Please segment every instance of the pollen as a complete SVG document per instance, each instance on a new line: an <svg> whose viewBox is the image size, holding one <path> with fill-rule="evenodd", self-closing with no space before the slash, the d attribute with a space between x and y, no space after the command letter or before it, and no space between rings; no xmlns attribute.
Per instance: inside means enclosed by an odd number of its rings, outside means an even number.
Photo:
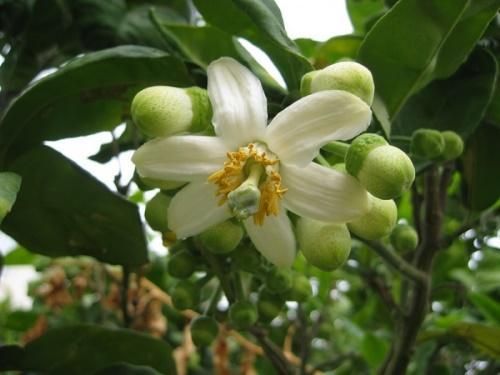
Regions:
<svg viewBox="0 0 500 375"><path fill-rule="evenodd" d="M250 142L246 147L241 147L236 151L227 153L227 160L222 168L208 177L208 181L218 185L217 194L220 198L219 205L224 204L227 200L228 194L235 190L248 178L245 166L250 162L252 165L259 164L265 174L256 182L261 193L258 211L253 216L254 223L257 225L263 225L266 216L279 214L279 202L288 189L281 186L281 177L276 169L279 159L271 157L264 151L262 146Z"/></svg>

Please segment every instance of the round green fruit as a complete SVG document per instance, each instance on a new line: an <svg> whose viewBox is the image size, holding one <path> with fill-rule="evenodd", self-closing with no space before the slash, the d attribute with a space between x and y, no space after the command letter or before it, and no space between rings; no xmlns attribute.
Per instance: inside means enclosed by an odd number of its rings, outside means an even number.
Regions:
<svg viewBox="0 0 500 375"><path fill-rule="evenodd" d="M170 256L167 265L167 272L172 276L176 278L182 279L189 278L193 273L196 269L196 260L187 250L182 250Z"/></svg>
<svg viewBox="0 0 500 375"><path fill-rule="evenodd" d="M395 249L402 252L407 251L415 250L417 248L419 239L416 230L411 226L407 224L397 224L390 236L391 243Z"/></svg>
<svg viewBox="0 0 500 375"><path fill-rule="evenodd" d="M180 280L176 285L173 290L171 294L172 301L174 306L177 310L181 310L192 309L196 307L198 303L200 298L200 294L199 289L195 284L187 280Z"/></svg>
<svg viewBox="0 0 500 375"><path fill-rule="evenodd" d="M198 316L191 321L190 328L191 335L193 343L198 347L206 347L211 345L217 336L219 330L218 323L213 318L206 316Z"/></svg>
<svg viewBox="0 0 500 375"><path fill-rule="evenodd" d="M239 329L244 330L248 329L255 324L258 318L258 314L256 309L254 305L249 301L238 301L231 305L229 312L229 317L231 322L235 327Z"/></svg>

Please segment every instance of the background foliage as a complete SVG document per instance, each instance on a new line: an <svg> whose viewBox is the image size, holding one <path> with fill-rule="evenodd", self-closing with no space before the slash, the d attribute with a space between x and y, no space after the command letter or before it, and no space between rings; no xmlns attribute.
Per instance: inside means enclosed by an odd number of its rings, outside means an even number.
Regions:
<svg viewBox="0 0 500 375"><path fill-rule="evenodd" d="M12 311L7 300L0 308L0 369L63 373L165 373L177 372L210 373L215 370L266 373L279 370L280 363L305 372L334 370L337 374L385 372L398 351L397 343L411 324L421 328L401 355L411 358L407 373L497 373L500 354L499 236L500 156L496 145L500 139L500 93L498 75L500 52L499 0L346 0L355 33L319 42L307 39L291 40L286 33L280 11L272 0L154 1L129 0L0 0L0 50L5 60L0 67L0 228L20 244L2 260L3 265L34 264L43 276L31 288L33 311ZM428 264L420 265L417 253L396 254L397 260L412 264L433 278L427 291L431 309L400 316L420 289L375 250L381 246L394 254L389 244L354 241L350 261L336 272L323 272L309 265L299 256L293 269L309 277L315 295L302 304L288 302L270 325L263 322L252 334L227 331L211 348L194 351L186 325L193 314L172 309L169 294L176 281L167 273L166 258L149 253L138 208L145 201L142 193L118 182L113 192L69 159L43 144L47 141L111 131L124 122L127 130L91 158L104 163L145 141L133 128L129 112L130 101L141 88L154 85L206 86L206 65L220 56L231 56L246 65L261 79L268 98L271 116L298 98L301 75L346 58L355 59L373 71L376 89L372 130L385 135L394 144L408 152L408 137L419 127L455 131L466 140L466 150L458 161L442 165L414 159L418 174L414 188L398 200L399 215L423 234L426 218L420 209L429 205L426 189L432 176L441 180L442 229ZM278 68L288 88L282 88L242 46L241 37L263 50ZM206 308L218 286L215 280L205 281L199 312ZM227 306L213 312L224 323ZM40 79L41 71L58 68ZM219 259L206 260L212 267Z"/></svg>

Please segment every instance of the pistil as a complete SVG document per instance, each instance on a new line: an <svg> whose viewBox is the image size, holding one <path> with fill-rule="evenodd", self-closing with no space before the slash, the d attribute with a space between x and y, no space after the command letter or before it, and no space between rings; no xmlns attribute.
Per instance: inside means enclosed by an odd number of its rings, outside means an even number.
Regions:
<svg viewBox="0 0 500 375"><path fill-rule="evenodd" d="M257 213L260 206L261 193L259 187L259 183L264 169L259 163L253 163L250 167L247 179L237 188L228 194L228 204L236 218L243 220Z"/></svg>

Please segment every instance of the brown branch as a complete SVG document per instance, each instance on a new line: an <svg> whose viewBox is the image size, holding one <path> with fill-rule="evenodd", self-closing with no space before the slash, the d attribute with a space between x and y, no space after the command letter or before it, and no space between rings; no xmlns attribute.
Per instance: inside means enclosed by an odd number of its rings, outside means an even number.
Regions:
<svg viewBox="0 0 500 375"><path fill-rule="evenodd" d="M427 313L430 290L430 282L416 283L408 292L410 296L407 308L407 315L401 318L396 329L397 333L389 354L379 372L385 375L404 374L409 363L420 327ZM425 173L425 216L422 225L422 240L414 256L413 265L429 277L434 257L439 249L443 216L443 208L441 204L441 184L439 171L437 166L433 166Z"/></svg>
<svg viewBox="0 0 500 375"><path fill-rule="evenodd" d="M250 329L251 332L259 342L265 353L267 358L268 358L278 374L286 375L295 373L291 363L287 359L284 354L278 346L267 337L267 333L260 327L255 326Z"/></svg>

